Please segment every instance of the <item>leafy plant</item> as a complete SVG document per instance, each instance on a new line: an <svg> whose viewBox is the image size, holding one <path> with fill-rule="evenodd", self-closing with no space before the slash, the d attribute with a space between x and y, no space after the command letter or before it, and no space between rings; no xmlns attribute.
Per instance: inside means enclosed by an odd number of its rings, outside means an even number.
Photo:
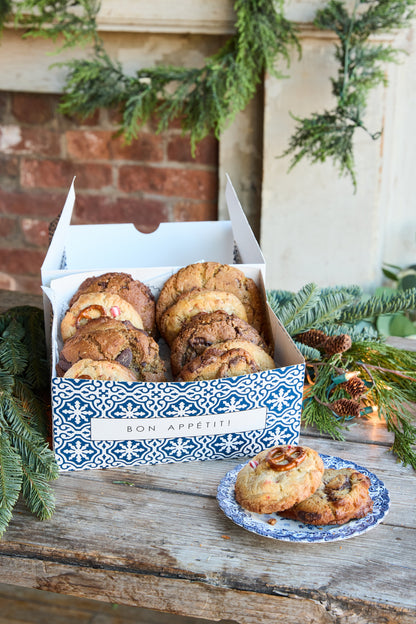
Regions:
<svg viewBox="0 0 416 624"><path fill-rule="evenodd" d="M49 369L47 363L42 310L28 306L24 306L11 309L0 315L0 536L4 533L12 517L14 507L21 493L29 510L42 520L48 518L54 513L54 496L48 482L58 477L58 469L54 455L47 442L48 431L47 418L49 391Z"/></svg>

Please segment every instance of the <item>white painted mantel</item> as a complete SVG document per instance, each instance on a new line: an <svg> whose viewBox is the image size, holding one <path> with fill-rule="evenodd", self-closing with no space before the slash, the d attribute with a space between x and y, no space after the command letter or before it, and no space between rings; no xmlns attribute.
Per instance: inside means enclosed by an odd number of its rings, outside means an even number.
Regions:
<svg viewBox="0 0 416 624"><path fill-rule="evenodd" d="M299 24L303 53L300 61L295 55L283 81L266 75L263 90L224 132L220 142L220 217L225 215L223 196L226 172L230 174L249 218L259 237L267 262L267 287L296 290L309 281L323 286L352 283L371 288L381 283L383 261L403 266L416 262L416 199L415 194L416 144L416 53L413 27L390 37L394 44L408 51L400 64L386 67L390 86L372 95L366 121L372 132L384 128L382 139L374 142L365 134L357 134L356 152L358 187L356 194L349 179L340 179L331 163L312 165L304 161L288 172L289 161L278 157L286 148L295 125L291 115L306 116L331 106L331 87L329 79L337 72L333 56L335 38L314 29L311 24L316 10L326 5L324 1L287 0L286 16ZM169 0L103 0L98 24L109 51L130 71L157 63L171 63L195 66L203 64L205 56L214 53L234 28L233 0L183 0L175 3ZM42 40L22 40L21 32L9 27L0 42L0 90L60 93L65 82L65 69L50 67L51 63L87 53L82 48L51 57L55 48L51 42Z"/></svg>

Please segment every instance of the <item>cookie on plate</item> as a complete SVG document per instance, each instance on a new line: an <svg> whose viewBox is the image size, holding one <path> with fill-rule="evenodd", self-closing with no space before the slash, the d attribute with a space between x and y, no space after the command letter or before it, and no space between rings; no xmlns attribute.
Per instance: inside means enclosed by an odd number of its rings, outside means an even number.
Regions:
<svg viewBox="0 0 416 624"><path fill-rule="evenodd" d="M78 329L93 319L103 317L114 318L120 321L129 321L136 329L143 329L143 324L142 319L133 306L119 296L114 294L92 292L80 295L66 313L61 323L61 335L64 342L73 335Z"/></svg>
<svg viewBox="0 0 416 624"><path fill-rule="evenodd" d="M81 283L76 292L70 300L69 307L73 305L80 295L95 292L104 292L108 294L116 294L129 303L130 303L142 319L143 327L150 335L155 336L156 331L155 320L155 300L151 292L150 288L139 280L135 279L129 274L121 272L108 272L104 274L87 278Z"/></svg>
<svg viewBox="0 0 416 624"><path fill-rule="evenodd" d="M216 290L195 289L192 291L186 292L179 296L175 303L168 308L162 315L159 322L159 330L161 335L170 346L185 323L186 323L194 316L202 312L212 312L218 310L222 310L229 314L234 314L247 322L247 317L244 305L234 294L228 292Z"/></svg>
<svg viewBox="0 0 416 624"><path fill-rule="evenodd" d="M201 355L194 358L182 368L177 377L177 381L192 381L224 377L235 376L238 374L248 374L264 370L273 369L275 366L274 361L263 348L255 344L245 340L229 340L206 348ZM233 372L233 370L242 372Z"/></svg>
<svg viewBox="0 0 416 624"><path fill-rule="evenodd" d="M65 342L59 356L57 367L57 374L62 377L68 369L80 359L90 359L98 361L105 360L114 361L132 370L138 381L151 382L166 381L164 364L159 355L159 347L155 340L144 331L133 327L128 321L123 322L118 320L102 317L91 321L87 324L80 327L74 335Z"/></svg>
<svg viewBox="0 0 416 624"><path fill-rule="evenodd" d="M317 525L341 525L351 520L363 517L373 510L373 502L369 493L370 481L367 476L352 468L325 469L321 483L315 492L307 499L280 513L284 517L297 520L306 524Z"/></svg>
<svg viewBox="0 0 416 624"><path fill-rule="evenodd" d="M305 446L291 446L285 445L276 447L261 452L257 455L239 471L235 485L235 496L237 501L241 506L249 511L259 513L267 513L280 512L311 496L319 486L324 470L323 462L317 451Z"/></svg>
<svg viewBox="0 0 416 624"><path fill-rule="evenodd" d="M182 294L197 289L213 291L217 290L234 294L243 303L246 313L246 319L261 335L266 335L267 326L264 311L264 304L259 290L255 282L236 267L215 262L202 262L189 265L181 269L167 280L161 291L156 304L156 320L159 325L162 316L166 310L174 304Z"/></svg>
<svg viewBox="0 0 416 624"><path fill-rule="evenodd" d="M82 359L77 362L64 374L64 378L101 380L106 381L124 381L133 382L137 381L136 377L133 372L124 366L114 361L96 361L89 359Z"/></svg>
<svg viewBox="0 0 416 624"><path fill-rule="evenodd" d="M267 350L266 343L257 331L250 324L233 314L228 314L220 309L210 313L199 313L183 326L178 335L174 340L171 346L171 362L172 372L175 377L185 365L195 357L201 355L206 348L224 341L237 339L249 341Z"/></svg>
<svg viewBox="0 0 416 624"><path fill-rule="evenodd" d="M249 354L247 350L240 348L235 348L224 351L219 350L214 346L205 350L202 355L195 358L182 369L176 379L176 381L198 381L209 380L227 377L232 377L259 372L260 369L253 357Z"/></svg>

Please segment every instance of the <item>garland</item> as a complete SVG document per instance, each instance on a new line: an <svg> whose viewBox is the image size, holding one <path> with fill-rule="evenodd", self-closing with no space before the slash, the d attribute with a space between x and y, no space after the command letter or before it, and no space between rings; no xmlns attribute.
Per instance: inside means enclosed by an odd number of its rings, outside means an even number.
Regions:
<svg viewBox="0 0 416 624"><path fill-rule="evenodd" d="M381 136L381 131L373 133L365 126L364 120L369 94L376 86L388 84L384 69L385 62L398 62L398 52L391 45L370 43L369 38L374 35L395 30L407 26L414 15L412 8L416 4L416 0L356 0L350 15L345 7L345 3L338 0L331 0L325 8L317 12L314 23L317 28L334 32L340 41L334 54L339 66L337 77L332 79L332 92L336 99L336 104L332 110L312 114L311 118L301 118L293 116L298 124L289 142L289 146L282 156L292 155L290 170L306 156L312 163L323 162L330 158L339 171L340 176L350 175L355 190L357 185L353 144L353 140L357 130L364 130L374 141Z"/></svg>
<svg viewBox="0 0 416 624"><path fill-rule="evenodd" d="M18 5L17 22L29 28L27 35L47 37L57 39L61 34L64 38L63 48L81 43L92 43L92 57L85 60L74 60L63 64L69 71L61 106L62 112L88 117L98 109L120 107L124 113L120 129L128 142L135 138L141 126L156 112L158 117L158 131L165 130L173 119L180 118L183 131L189 134L193 150L199 141L212 132L217 138L238 112L244 109L254 94L266 70L279 78L284 77L275 68L276 59L284 59L289 65L291 48L300 49L295 28L283 15L283 0L236 0L234 7L236 14L236 32L216 54L207 58L203 68L188 68L162 65L137 71L134 77L125 75L120 64L109 57L97 32L96 18L100 4L95 0L82 0L76 3L83 11L82 17L71 12L73 0L57 0L51 3L44 0L24 0Z"/></svg>

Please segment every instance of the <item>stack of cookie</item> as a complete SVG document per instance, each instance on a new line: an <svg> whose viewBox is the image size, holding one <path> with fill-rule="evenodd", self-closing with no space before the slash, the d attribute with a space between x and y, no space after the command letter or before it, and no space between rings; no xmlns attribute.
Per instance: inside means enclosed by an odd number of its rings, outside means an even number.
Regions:
<svg viewBox="0 0 416 624"><path fill-rule="evenodd" d="M170 355L173 378L177 381L196 381L248 374L276 367L270 354L272 350L268 340L269 333L263 300L255 282L234 266L212 262L201 262L184 267L170 277L163 286L156 304L156 322L160 333L170 347Z"/></svg>
<svg viewBox="0 0 416 624"><path fill-rule="evenodd" d="M339 525L364 516L371 512L374 505L369 493L370 481L368 477L352 468L326 469L320 456L316 451L308 447L298 446L279 446L261 452L243 467L238 474L235 485L235 494L237 502L248 511L263 514L271 514L276 513L284 517L313 525Z"/></svg>
<svg viewBox="0 0 416 624"><path fill-rule="evenodd" d="M89 278L83 281L69 303L69 307L61 323L61 335L64 343L60 353L57 368L57 374L64 377L121 381L166 381L165 366L160 356L158 344L155 340L156 333L155 314L155 300L149 288L138 280L134 280L130 274L112 272Z"/></svg>

